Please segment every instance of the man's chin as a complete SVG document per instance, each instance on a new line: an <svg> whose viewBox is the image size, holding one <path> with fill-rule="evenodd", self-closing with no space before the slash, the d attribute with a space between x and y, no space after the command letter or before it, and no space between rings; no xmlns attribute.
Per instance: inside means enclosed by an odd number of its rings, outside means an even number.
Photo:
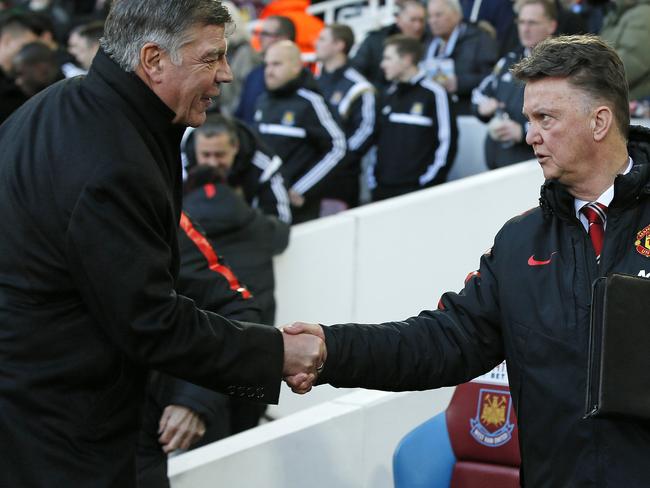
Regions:
<svg viewBox="0 0 650 488"><path fill-rule="evenodd" d="M206 112L202 112L198 113L192 114L186 124L187 125L195 128L205 123L207 117Z"/></svg>

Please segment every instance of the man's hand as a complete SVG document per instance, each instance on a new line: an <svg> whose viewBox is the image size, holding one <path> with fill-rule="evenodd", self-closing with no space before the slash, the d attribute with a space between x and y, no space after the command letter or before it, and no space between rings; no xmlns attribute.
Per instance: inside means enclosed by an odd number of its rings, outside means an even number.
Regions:
<svg viewBox="0 0 650 488"><path fill-rule="evenodd" d="M491 117L496 111L500 107L501 103L497 99L493 98L486 98L478 104L477 109L479 114L483 117Z"/></svg>
<svg viewBox="0 0 650 488"><path fill-rule="evenodd" d="M169 453L177 449L187 449L193 444L202 438L205 433L206 428L205 424L198 414L186 407L175 405L169 405L164 410L159 423L159 432L160 436L158 440L162 444L162 448L165 453Z"/></svg>
<svg viewBox="0 0 650 488"><path fill-rule="evenodd" d="M293 190L289 190L289 192L288 193L291 205L298 208L303 206L305 202L305 200L304 196L298 193Z"/></svg>
<svg viewBox="0 0 650 488"><path fill-rule="evenodd" d="M493 134L493 139L502 142L511 142L518 143L523 140L523 133L522 126L518 123L510 119L503 119L500 124L494 127Z"/></svg>
<svg viewBox="0 0 650 488"><path fill-rule="evenodd" d="M322 367L327 357L327 353L324 341L324 335L320 329L320 335L316 329L321 327L313 324L295 324L283 329L284 355L283 377L294 393L304 394L310 391L318 375L318 369ZM294 325L310 326L303 329Z"/></svg>

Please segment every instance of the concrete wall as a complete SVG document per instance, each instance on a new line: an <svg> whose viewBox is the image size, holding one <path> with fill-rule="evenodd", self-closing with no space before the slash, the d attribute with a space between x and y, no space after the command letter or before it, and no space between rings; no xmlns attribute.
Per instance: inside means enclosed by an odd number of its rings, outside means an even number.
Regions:
<svg viewBox="0 0 650 488"><path fill-rule="evenodd" d="M290 248L276 260L278 324L299 320L325 323L385 321L404 318L436 305L442 291L461 289L466 274L478 267L480 255L491 246L494 235L506 220L536 205L543 176L536 163L530 162L455 181L442 186L367 206L335 216L293 227ZM203 486L284 488L301 487L392 487L391 457L396 444L404 434L445 407L453 389L408 393L339 390L321 385L308 395L298 397L284 387L279 406L270 407L270 413L279 420L172 459L169 465L174 488Z"/></svg>

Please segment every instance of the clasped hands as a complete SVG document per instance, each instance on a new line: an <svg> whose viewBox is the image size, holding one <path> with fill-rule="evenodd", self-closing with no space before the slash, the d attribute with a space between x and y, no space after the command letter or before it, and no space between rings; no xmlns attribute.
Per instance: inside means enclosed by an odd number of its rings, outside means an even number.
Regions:
<svg viewBox="0 0 650 488"><path fill-rule="evenodd" d="M324 333L320 325L297 322L281 329L284 345L283 378L292 391L299 394L304 394L311 390L327 358L327 352Z"/></svg>

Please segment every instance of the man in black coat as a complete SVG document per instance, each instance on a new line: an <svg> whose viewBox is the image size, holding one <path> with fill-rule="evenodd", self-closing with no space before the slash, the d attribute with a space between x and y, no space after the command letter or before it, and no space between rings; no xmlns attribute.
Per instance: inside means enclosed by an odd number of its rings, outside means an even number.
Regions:
<svg viewBox="0 0 650 488"><path fill-rule="evenodd" d="M429 76L440 83L450 95L456 106L456 115L471 115L471 99L472 91L491 71L498 58L496 40L486 31L473 24L462 21L462 10L458 0L429 0L427 8L429 26L434 37L426 50L421 64Z"/></svg>
<svg viewBox="0 0 650 488"><path fill-rule="evenodd" d="M479 271L470 274L461 293L444 293L436 310L428 310L406 320L373 325L348 324L328 327L300 323L284 330L292 333L304 330L319 334L327 343L327 360L319 380L336 386L394 390L426 389L465 382L488 371L506 358L511 395L516 409L521 457L521 485L525 487L647 487L650 425L646 419L627 417L585 418L592 284L613 272L647 278L650 219L650 129L630 127L628 92L623 64L614 50L596 36L571 36L547 39L513 69L513 75L526 83L523 110L530 123L525 139L533 148L546 180L542 188L540 206L509 220L496 235L493 247L481 257ZM647 357L647 350L638 349L629 353ZM625 322L614 324L633 333ZM647 316L638 316L637 322L647 324ZM638 397L648 398L643 390Z"/></svg>
<svg viewBox="0 0 650 488"><path fill-rule="evenodd" d="M321 342L297 342L272 327L242 324L196 308L193 301L175 292L180 264L177 233L181 211L180 140L186 125L201 125L212 97L219 95L219 84L232 78L226 59L225 25L231 19L222 5L211 0L118 0L111 5L101 49L87 76L61 81L22 106L0 128L0 211L3 216L0 231L0 445L7 446L0 458L0 486L135 486L135 443L145 375L150 367L235 397L277 402L282 376L294 382L313 376L321 360Z"/></svg>

